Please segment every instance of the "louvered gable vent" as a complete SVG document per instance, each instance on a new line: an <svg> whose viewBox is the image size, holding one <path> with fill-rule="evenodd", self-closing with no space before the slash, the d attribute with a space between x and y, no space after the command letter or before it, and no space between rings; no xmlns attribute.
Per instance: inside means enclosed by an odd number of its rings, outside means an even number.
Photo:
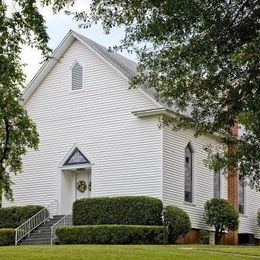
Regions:
<svg viewBox="0 0 260 260"><path fill-rule="evenodd" d="M73 67L72 70L72 90L78 90L83 88L83 70L82 66L78 63L76 62Z"/></svg>

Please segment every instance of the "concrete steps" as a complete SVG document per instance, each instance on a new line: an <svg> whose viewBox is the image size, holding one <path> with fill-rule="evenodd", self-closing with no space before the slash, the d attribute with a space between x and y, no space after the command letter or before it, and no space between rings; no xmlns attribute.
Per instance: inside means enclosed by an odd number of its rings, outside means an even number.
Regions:
<svg viewBox="0 0 260 260"><path fill-rule="evenodd" d="M41 225L30 234L31 235L24 238L23 238L19 244L20 245L47 245L51 244L51 227L61 219L65 215L55 215L54 217L49 220L45 223Z"/></svg>

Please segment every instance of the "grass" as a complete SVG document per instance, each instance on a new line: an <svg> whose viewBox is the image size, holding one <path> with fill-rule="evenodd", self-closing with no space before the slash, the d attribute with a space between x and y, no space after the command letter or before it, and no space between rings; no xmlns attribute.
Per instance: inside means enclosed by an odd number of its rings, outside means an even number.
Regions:
<svg viewBox="0 0 260 260"><path fill-rule="evenodd" d="M201 246L196 249L203 251L208 251L215 252L233 254L238 254L248 256L255 256L259 258L260 260L260 246Z"/></svg>
<svg viewBox="0 0 260 260"><path fill-rule="evenodd" d="M152 259L159 260L178 260L193 259L204 260L214 259L219 260L240 259L260 259L260 247L246 247L210 246L188 245L168 246L126 245L70 245L62 246L36 246L0 247L0 260L10 260L17 259L21 260L26 259L31 259L36 260L41 259L64 259L68 260L73 259L81 260L79 259L112 260L127 259L144 260Z"/></svg>

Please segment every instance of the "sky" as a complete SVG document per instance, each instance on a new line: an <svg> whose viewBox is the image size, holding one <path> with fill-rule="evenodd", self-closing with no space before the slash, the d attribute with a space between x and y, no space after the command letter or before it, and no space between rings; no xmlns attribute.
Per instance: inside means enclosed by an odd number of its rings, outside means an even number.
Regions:
<svg viewBox="0 0 260 260"><path fill-rule="evenodd" d="M122 39L124 35L124 30L119 28L112 30L110 34L106 35L102 30L100 25L91 26L93 27L87 29L79 28L79 22L74 21L72 16L65 15L63 10L60 14L53 15L51 8L42 8L41 6L40 10L44 17L46 21L47 31L49 35L50 39L49 43L49 47L54 50L62 40L65 36L71 29L78 32L91 39L97 42L106 47L113 46L120 43L120 39ZM24 71L27 77L26 82L27 83L29 82L39 69L41 67L42 57L39 51L26 46L24 45L22 55L22 62L26 64ZM89 4L89 0L76 0L74 7L66 8L72 11L88 10ZM123 55L133 60L136 60L135 56L129 54L125 51Z"/></svg>

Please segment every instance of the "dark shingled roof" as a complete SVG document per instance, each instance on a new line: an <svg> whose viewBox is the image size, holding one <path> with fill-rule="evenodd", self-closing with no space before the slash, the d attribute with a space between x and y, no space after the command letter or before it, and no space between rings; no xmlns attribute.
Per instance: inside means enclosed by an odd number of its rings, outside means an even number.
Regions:
<svg viewBox="0 0 260 260"><path fill-rule="evenodd" d="M76 36L86 43L93 49L102 56L115 67L123 74L129 79L136 75L137 73L136 71L137 63L115 52L109 51L109 49L103 46L84 36L74 31L72 31ZM141 88L144 92L150 96L157 102L164 106L166 105L164 104L157 99L155 94L156 92L155 90L141 86L138 88Z"/></svg>
<svg viewBox="0 0 260 260"><path fill-rule="evenodd" d="M107 60L122 73L127 77L130 78L136 75L136 69L137 63L136 63L117 53L110 51L105 47L99 44L80 34L74 31L72 32L78 37L85 42L98 53L102 56Z"/></svg>

